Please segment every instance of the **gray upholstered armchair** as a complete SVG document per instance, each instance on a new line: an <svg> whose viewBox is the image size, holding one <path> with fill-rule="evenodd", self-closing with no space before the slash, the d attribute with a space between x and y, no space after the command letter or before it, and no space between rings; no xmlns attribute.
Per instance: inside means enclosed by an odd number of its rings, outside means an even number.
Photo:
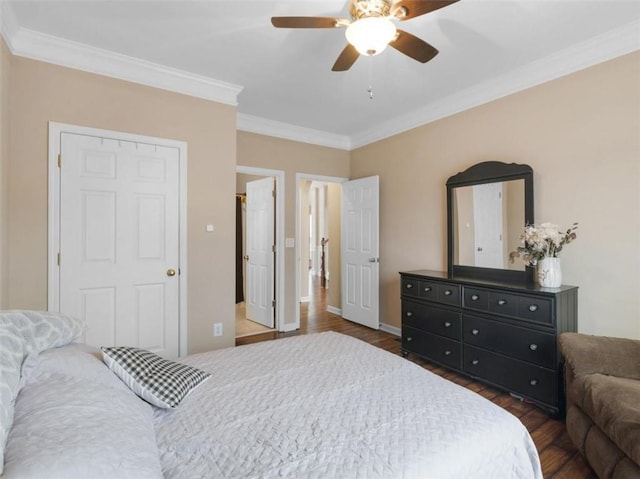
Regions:
<svg viewBox="0 0 640 479"><path fill-rule="evenodd" d="M631 478L640 478L640 340L593 336L574 333L563 333L559 339L560 349L565 358L565 377L567 404L566 424L569 436L601 479L608 478L622 479Z"/></svg>

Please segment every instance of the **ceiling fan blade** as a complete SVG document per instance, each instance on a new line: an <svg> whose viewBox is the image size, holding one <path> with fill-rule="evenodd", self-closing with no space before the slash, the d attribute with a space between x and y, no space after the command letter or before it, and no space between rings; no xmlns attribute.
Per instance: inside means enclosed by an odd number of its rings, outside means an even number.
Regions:
<svg viewBox="0 0 640 479"><path fill-rule="evenodd" d="M349 69L355 62L358 58L359 54L355 47L351 44L347 44L332 67L332 71L345 71Z"/></svg>
<svg viewBox="0 0 640 479"><path fill-rule="evenodd" d="M458 0L400 0L391 7L391 14L401 20L405 20L429 13L457 2Z"/></svg>
<svg viewBox="0 0 640 479"><path fill-rule="evenodd" d="M438 54L438 50L421 39L409 33L402 30L397 30L398 34L396 39L389 43L389 45L404 54L422 63L426 63Z"/></svg>
<svg viewBox="0 0 640 479"><path fill-rule="evenodd" d="M345 26L350 23L348 20L329 17L272 17L271 22L274 27L281 28L333 28Z"/></svg>

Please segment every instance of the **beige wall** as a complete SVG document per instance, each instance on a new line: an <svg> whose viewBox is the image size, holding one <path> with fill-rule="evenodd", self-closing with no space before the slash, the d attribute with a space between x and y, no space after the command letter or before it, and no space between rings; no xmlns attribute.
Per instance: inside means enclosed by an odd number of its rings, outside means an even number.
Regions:
<svg viewBox="0 0 640 479"><path fill-rule="evenodd" d="M10 125L9 121L11 56L3 39L0 36L0 309L8 309L8 287L9 283L8 268L9 249L8 244L9 210L9 153Z"/></svg>
<svg viewBox="0 0 640 479"><path fill-rule="evenodd" d="M303 173L328 176L347 177L349 172L349 152L341 150L297 142L240 131L237 131L237 164L243 166L265 168L285 171L285 237L295 238L295 227L296 173ZM294 322L295 310L298 306L295 296L295 269L297 265L294 248L286 248L285 256L285 323L289 325Z"/></svg>
<svg viewBox="0 0 640 479"><path fill-rule="evenodd" d="M549 221L568 228L575 220L580 223L577 240L562 252L563 282L579 286L579 332L640 338L640 52L636 52L355 150L351 156L351 178L380 174L381 257L381 321L400 327L399 271L423 268L442 270L446 268L446 181L448 177L478 162L492 160L530 164L534 171L535 217L538 222Z"/></svg>
<svg viewBox="0 0 640 479"><path fill-rule="evenodd" d="M446 269L445 180L479 161L493 160L531 164L535 173L536 219L566 226L579 221L578 238L562 254L564 282L580 286L579 330L588 333L640 338L640 87L640 53L631 54L350 152L243 132L235 132L235 108L216 103L11 56L0 41L0 308L46 308L47 202L47 122L54 121L181 140L188 142L188 267L189 353L233 344L233 261L235 164L285 171L285 237L295 237L295 173L357 178L377 174L381 181L381 322L399 327L399 271L419 268ZM286 249L286 319L292 323L295 311L295 249ZM211 329L214 320L224 322L225 336L214 340ZM215 235L205 234L206 223L216 224ZM9 145L9 118L13 135Z"/></svg>
<svg viewBox="0 0 640 479"><path fill-rule="evenodd" d="M236 173L236 193L246 194L246 186L248 182L255 181L265 178L264 176L246 174L240 173Z"/></svg>
<svg viewBox="0 0 640 479"><path fill-rule="evenodd" d="M48 122L53 121L184 141L188 143L187 186L188 215L187 219L188 349L190 353L234 344L234 281L234 258L235 220L234 207L236 152L236 112L234 107L22 58L13 56L11 75L11 138L9 236L9 274L11 279L7 307L43 309L47 308L47 146ZM213 322L222 322L225 334L220 338L213 338ZM216 227L214 234L206 233L205 226L208 222ZM1 253L8 252L4 244Z"/></svg>
<svg viewBox="0 0 640 479"><path fill-rule="evenodd" d="M327 305L337 310L341 310L341 185L338 183L327 183L328 196L327 200L328 206L328 233L329 241L328 245L329 257L328 267L329 275Z"/></svg>
<svg viewBox="0 0 640 479"><path fill-rule="evenodd" d="M505 246L505 258L508 258L511 252L516 251L517 247L521 245L522 226L525 222L524 215L525 208L524 195L524 180L518 180L505 182L506 187L503 193L505 200L503 203L506 207L506 237L504 242ZM524 262L520 261L511 262L507 261L505 266L509 269L522 270Z"/></svg>

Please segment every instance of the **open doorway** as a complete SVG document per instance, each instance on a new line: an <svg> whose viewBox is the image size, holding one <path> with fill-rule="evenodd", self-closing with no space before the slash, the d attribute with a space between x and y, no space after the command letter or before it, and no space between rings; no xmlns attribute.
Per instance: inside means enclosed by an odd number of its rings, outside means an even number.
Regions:
<svg viewBox="0 0 640 479"><path fill-rule="evenodd" d="M300 328L301 308L310 311L314 311L321 307L334 314L341 316L341 184L347 178L302 174L298 173L296 178L297 210L296 220L297 226L296 256L298 260L296 271L296 284L299 306L296 310L296 323Z"/></svg>
<svg viewBox="0 0 640 479"><path fill-rule="evenodd" d="M243 337L278 330L281 324L281 302L277 300L282 296L282 265L284 257L281 246L282 240L281 224L282 204L279 190L283 182L283 173L278 171L243 167L238 167L236 178L236 290L235 294L236 310L236 337Z"/></svg>

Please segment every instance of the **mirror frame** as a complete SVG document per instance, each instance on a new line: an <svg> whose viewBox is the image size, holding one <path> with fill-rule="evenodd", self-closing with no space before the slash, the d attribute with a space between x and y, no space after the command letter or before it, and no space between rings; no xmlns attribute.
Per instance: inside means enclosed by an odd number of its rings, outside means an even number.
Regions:
<svg viewBox="0 0 640 479"><path fill-rule="evenodd" d="M458 187L522 179L524 180L524 210L525 224L534 224L533 170L529 165L513 163L509 164L496 161L487 161L472 166L467 169L452 176L446 181L447 193L447 212L448 252L447 257L448 275L455 277L464 277L494 281L500 281L526 283L534 283L534 268L526 266L524 271L479 267L454 264L454 229L453 200L454 188Z"/></svg>

